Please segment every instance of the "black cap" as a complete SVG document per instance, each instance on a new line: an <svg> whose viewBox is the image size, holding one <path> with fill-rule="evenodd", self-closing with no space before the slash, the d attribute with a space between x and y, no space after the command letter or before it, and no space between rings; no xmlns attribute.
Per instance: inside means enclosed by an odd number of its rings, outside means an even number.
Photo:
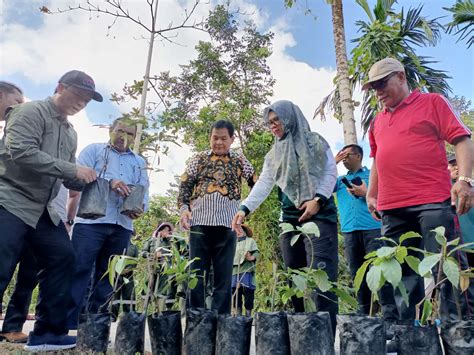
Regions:
<svg viewBox="0 0 474 355"><path fill-rule="evenodd" d="M73 70L66 73L59 79L59 83L68 85L82 89L88 91L92 93L92 97L95 101L102 102L103 100L102 95L95 91L95 85L94 80L90 76L85 73L81 71Z"/></svg>

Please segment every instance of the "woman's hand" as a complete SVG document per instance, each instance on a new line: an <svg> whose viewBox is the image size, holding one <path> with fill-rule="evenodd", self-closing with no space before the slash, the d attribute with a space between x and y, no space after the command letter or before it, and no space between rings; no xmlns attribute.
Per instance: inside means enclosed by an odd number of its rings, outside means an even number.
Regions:
<svg viewBox="0 0 474 355"><path fill-rule="evenodd" d="M303 222L309 219L313 216L318 213L320 209L320 205L318 201L318 200L313 199L311 200L305 201L299 208L299 210L304 210L304 211L303 215L299 218L298 222Z"/></svg>

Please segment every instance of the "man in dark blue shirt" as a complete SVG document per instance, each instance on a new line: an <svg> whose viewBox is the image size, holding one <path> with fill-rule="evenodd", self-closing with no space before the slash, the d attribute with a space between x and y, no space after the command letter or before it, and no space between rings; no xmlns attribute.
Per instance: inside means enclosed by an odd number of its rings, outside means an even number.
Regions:
<svg viewBox="0 0 474 355"><path fill-rule="evenodd" d="M365 198L369 181L370 171L367 167L362 166L363 150L359 145L353 144L344 147L335 157L336 163L342 162L348 171L346 175L338 177L334 190L336 192L342 233L344 237L345 254L349 267L352 279L354 279L357 271L365 260L364 256L382 246L382 242L376 238L381 237L381 223L375 220L368 210ZM399 317L393 299L392 290L384 288L381 292L380 299L384 316L387 321L394 321ZM371 299L371 293L364 279L358 292L359 314L369 314Z"/></svg>

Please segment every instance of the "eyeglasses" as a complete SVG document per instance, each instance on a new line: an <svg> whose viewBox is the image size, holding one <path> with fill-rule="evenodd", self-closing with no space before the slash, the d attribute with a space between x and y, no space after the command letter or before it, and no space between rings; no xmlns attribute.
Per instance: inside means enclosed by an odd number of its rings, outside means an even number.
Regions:
<svg viewBox="0 0 474 355"><path fill-rule="evenodd" d="M280 121L278 117L276 117L272 119L269 119L267 123L268 127L274 126L279 124L280 122Z"/></svg>
<svg viewBox="0 0 474 355"><path fill-rule="evenodd" d="M371 83L369 87L373 90L381 90L385 89L390 78L398 74L398 72L394 72L384 78Z"/></svg>

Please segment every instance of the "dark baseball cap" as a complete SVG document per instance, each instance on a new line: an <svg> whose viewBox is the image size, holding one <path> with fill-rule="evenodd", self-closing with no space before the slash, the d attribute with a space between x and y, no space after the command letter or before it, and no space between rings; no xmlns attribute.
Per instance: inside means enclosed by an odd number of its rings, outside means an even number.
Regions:
<svg viewBox="0 0 474 355"><path fill-rule="evenodd" d="M95 91L95 85L94 80L90 76L83 72L78 70L73 70L66 73L59 79L59 83L68 85L82 89L91 92L93 100L100 102L104 101L102 95Z"/></svg>

